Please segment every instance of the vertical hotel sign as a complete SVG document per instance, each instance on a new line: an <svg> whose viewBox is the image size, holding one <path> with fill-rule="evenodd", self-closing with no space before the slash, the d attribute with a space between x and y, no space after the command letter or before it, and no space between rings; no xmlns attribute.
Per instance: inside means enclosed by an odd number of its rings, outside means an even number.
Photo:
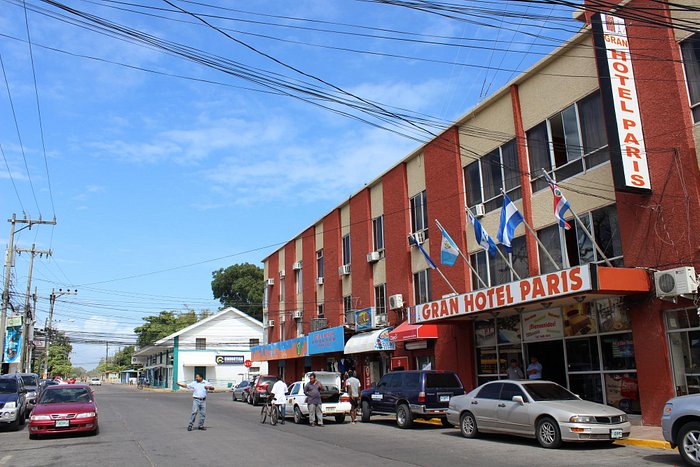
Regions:
<svg viewBox="0 0 700 467"><path fill-rule="evenodd" d="M651 185L639 106L627 33L624 19L610 15L598 13L592 17L592 22L600 87L603 99L609 145L611 152L611 161L616 189L623 191L646 192L651 191Z"/></svg>

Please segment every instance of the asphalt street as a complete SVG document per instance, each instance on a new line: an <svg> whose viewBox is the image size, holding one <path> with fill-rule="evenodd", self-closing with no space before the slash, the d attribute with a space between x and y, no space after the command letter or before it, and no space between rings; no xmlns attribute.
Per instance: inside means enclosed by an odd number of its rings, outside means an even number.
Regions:
<svg viewBox="0 0 700 467"><path fill-rule="evenodd" d="M177 393L142 391L128 387L107 385L95 388L99 412L100 434L96 437L68 435L29 441L26 426L16 433L0 426L0 466L52 466L56 465L89 466L228 466L232 465L267 466L325 465L330 466L458 465L491 466L584 466L597 465L638 466L643 465L664 466L679 465L680 459L677 452L617 445L610 446L568 445L558 450L543 450L534 441L503 436L485 436L472 440L462 439L458 430L420 423L412 430L400 430L389 417L378 418L370 423L336 424L329 418L323 428L313 428L307 425L296 425L289 419L285 425L261 425L259 421L260 408L232 401L230 393L210 394L208 398L207 431L186 431L191 404L191 394L184 390Z"/></svg>

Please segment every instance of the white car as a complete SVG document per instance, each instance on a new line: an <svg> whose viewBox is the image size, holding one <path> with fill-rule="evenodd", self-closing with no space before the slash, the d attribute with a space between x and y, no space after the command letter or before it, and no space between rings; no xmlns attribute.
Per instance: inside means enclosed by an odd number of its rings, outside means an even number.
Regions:
<svg viewBox="0 0 700 467"><path fill-rule="evenodd" d="M328 372L316 371L315 374L318 381L324 386L325 390L321 392L322 402L322 412L324 417L332 415L337 423L343 423L347 414L351 411L350 397L341 387L341 380L340 373L334 372ZM295 423L301 423L308 418L309 413L308 406L306 402L307 398L303 391L303 387L309 380L307 372L302 381L295 382L289 386L286 404L286 417L293 417Z"/></svg>
<svg viewBox="0 0 700 467"><path fill-rule="evenodd" d="M89 384L89 385L93 386L100 386L102 385L102 381L100 378L94 377L90 379Z"/></svg>

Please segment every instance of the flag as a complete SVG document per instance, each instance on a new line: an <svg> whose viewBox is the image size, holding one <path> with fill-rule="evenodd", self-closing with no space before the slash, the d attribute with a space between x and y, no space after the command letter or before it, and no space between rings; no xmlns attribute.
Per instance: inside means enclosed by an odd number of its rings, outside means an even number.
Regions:
<svg viewBox="0 0 700 467"><path fill-rule="evenodd" d="M477 241L481 246L484 250L488 251L489 255L493 257L497 254L496 248L497 248L495 243L493 240L483 228L480 223L472 213L469 210L468 213L469 221L473 224L474 228L475 237Z"/></svg>
<svg viewBox="0 0 700 467"><path fill-rule="evenodd" d="M440 227L442 233L441 252L441 263L449 266L453 266L457 259L459 250L455 242L451 238L444 228Z"/></svg>
<svg viewBox="0 0 700 467"><path fill-rule="evenodd" d="M516 229L524 220L514 204L506 194L504 194L503 205L501 214L499 230L497 236L500 243L503 244L508 252L512 252L512 248L511 243Z"/></svg>
<svg viewBox="0 0 700 467"><path fill-rule="evenodd" d="M570 205L559 188L554 181L549 181L549 185L551 190L552 190L554 203L554 213L555 217L558 221L559 225L567 230L571 228L570 224L563 218L565 212L571 209Z"/></svg>
<svg viewBox="0 0 700 467"><path fill-rule="evenodd" d="M420 244L416 240L415 244L419 249L424 256L428 265L431 269L437 269L437 265L435 263L429 255Z"/></svg>

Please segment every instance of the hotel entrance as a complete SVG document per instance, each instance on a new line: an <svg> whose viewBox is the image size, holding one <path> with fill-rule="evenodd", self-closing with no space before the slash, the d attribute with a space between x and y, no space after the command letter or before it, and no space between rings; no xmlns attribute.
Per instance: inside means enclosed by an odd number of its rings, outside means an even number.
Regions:
<svg viewBox="0 0 700 467"><path fill-rule="evenodd" d="M567 387L566 366L564 355L563 340L552 340L554 341L539 342L526 344L526 358L523 369L526 379L529 379L526 370L532 357L536 357L542 366L542 379L556 382L561 385Z"/></svg>

